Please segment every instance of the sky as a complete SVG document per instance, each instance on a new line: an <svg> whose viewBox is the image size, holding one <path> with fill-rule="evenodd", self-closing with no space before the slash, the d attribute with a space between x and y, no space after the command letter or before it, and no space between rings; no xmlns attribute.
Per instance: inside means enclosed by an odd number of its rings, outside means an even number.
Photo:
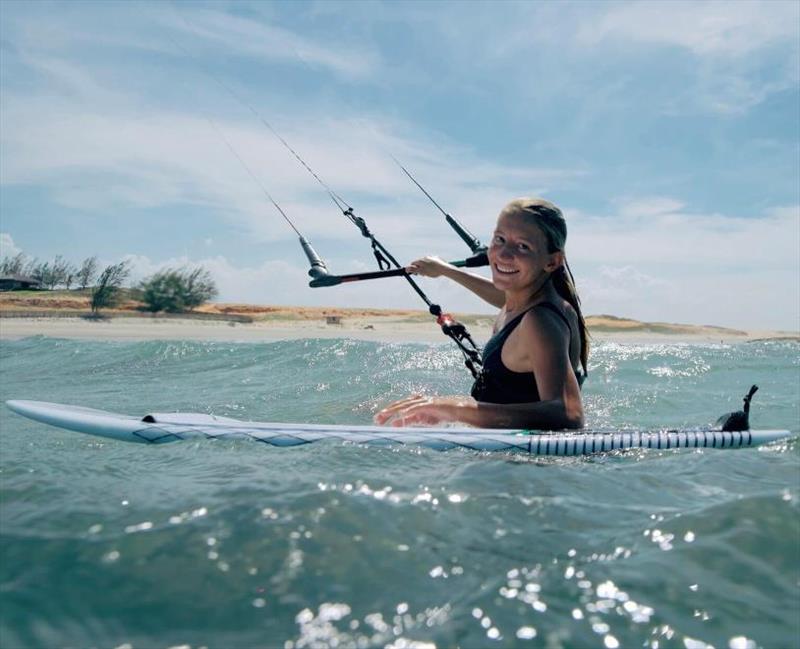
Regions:
<svg viewBox="0 0 800 649"><path fill-rule="evenodd" d="M295 233L265 196L268 191L336 275L376 268L369 244L333 204L324 190L264 124L269 123L337 194L343 197L397 259L404 263L428 254L459 260L470 252L391 158L401 160L443 208L486 243L502 206L516 196L541 196L561 206L569 225L567 252L586 314L609 314L643 320L796 331L800 328L800 1L761 2L311 2L1 2L0 7L0 255L24 254L44 260L60 254L76 262L96 254L103 265L129 259L135 282L165 267L204 266L219 285L219 301L295 305L412 308L425 306L401 278L309 289L306 262ZM489 314L493 309L448 280L423 279L422 286L447 311Z"/></svg>

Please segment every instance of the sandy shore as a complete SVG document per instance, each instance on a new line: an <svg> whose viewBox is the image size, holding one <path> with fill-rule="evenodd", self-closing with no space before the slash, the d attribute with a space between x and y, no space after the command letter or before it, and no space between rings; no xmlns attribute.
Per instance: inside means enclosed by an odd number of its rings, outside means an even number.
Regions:
<svg viewBox="0 0 800 649"><path fill-rule="evenodd" d="M272 341L311 338L348 338L372 341L438 343L447 341L434 322L411 322L389 318L363 318L343 319L341 324L326 324L324 320L281 320L244 323L182 319L119 317L104 321L93 321L80 318L7 318L0 318L0 339L10 340L39 335L69 339L133 341L142 340L186 340L244 342ZM669 333L657 333L646 331L591 331L593 340L637 344L675 342L698 343L735 343L767 338L787 338L791 335L779 332L757 331L728 333L711 327L708 331ZM480 345L491 336L491 323L489 319L469 326L470 332Z"/></svg>

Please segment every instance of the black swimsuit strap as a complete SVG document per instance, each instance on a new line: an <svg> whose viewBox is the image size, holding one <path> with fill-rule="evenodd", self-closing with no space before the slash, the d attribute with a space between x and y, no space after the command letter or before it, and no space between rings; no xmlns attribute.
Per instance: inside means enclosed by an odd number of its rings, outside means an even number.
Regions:
<svg viewBox="0 0 800 649"><path fill-rule="evenodd" d="M556 314L566 325L570 334L570 339L572 336L572 328L569 321L563 313L553 304L549 302L542 302L532 306L508 322L494 335L501 339L505 340L516 327L527 313L539 307L543 307Z"/></svg>
<svg viewBox="0 0 800 649"><path fill-rule="evenodd" d="M531 308L543 307L556 314L566 325L568 329L570 334L570 339L572 336L572 328L569 321L565 315L553 304L549 302L542 302L535 305Z"/></svg>

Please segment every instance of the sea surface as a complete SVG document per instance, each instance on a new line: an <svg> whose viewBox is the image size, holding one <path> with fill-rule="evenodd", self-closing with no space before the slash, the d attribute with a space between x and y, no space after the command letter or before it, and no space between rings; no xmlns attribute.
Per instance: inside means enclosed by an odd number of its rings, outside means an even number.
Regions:
<svg viewBox="0 0 800 649"><path fill-rule="evenodd" d="M331 442L280 450L252 441L186 441L152 447L100 439L37 424L0 407L0 647L201 648L409 647L785 648L800 647L800 450L796 439L753 450L627 451L589 458L535 458L503 453L371 447ZM336 339L237 344L204 342L91 342L37 337L0 342L0 397L54 401L140 415L150 411L194 411L262 421L368 423L379 406L414 391L443 394L466 393L470 382L456 352L446 345L381 343ZM754 428L785 428L800 433L800 345L795 342L757 342L746 344L596 344L584 393L589 426L662 427L702 426L739 407L750 384L759 384L750 419Z"/></svg>

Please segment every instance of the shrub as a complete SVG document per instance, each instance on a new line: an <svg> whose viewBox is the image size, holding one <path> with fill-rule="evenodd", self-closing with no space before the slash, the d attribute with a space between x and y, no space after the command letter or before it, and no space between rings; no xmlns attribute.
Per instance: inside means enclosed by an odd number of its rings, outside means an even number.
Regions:
<svg viewBox="0 0 800 649"><path fill-rule="evenodd" d="M140 285L142 300L146 306L146 310L154 312L163 311L171 313L179 313L192 310L216 296L218 292L209 272L202 268L191 270L185 269L165 269L146 279Z"/></svg>
<svg viewBox="0 0 800 649"><path fill-rule="evenodd" d="M124 281L128 276L130 271L127 260L122 262L106 267L98 279L98 284L92 289L91 309L93 314L97 315L100 308L113 306L117 301L119 289Z"/></svg>

